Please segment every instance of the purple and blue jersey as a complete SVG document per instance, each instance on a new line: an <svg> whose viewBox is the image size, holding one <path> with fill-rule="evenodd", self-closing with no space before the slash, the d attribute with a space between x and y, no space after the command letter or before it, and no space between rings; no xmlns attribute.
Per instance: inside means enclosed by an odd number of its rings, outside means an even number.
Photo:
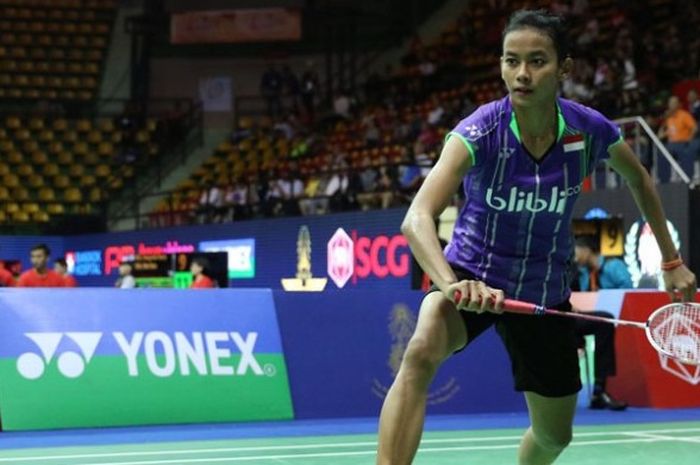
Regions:
<svg viewBox="0 0 700 465"><path fill-rule="evenodd" d="M594 169L597 163L608 158L610 147L622 141L619 128L595 110L565 99L557 99L558 132L556 141L542 159L536 159L524 148L509 96L480 107L456 126L446 137L459 137L467 148L473 163L463 182L466 199L456 223L452 239L444 251L449 264L468 271L492 287L503 289L507 297L544 305L555 305L568 299L570 292L568 269L573 247L570 226L573 207L584 180Z"/></svg>

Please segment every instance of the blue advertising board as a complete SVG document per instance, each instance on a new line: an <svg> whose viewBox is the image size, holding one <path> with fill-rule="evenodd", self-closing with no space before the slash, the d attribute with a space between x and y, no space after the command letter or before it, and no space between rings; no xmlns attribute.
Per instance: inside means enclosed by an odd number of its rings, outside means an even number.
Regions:
<svg viewBox="0 0 700 465"><path fill-rule="evenodd" d="M422 293L417 291L396 291L360 290L349 293L337 290L320 293L289 293L275 291L274 295L290 379L296 418L320 418L370 416L378 415L384 398L398 369L401 358L415 326ZM427 412L433 414L444 414L521 411L526 409L522 395L514 391L509 359L495 331L487 330L464 351L449 358L441 367L429 390Z"/></svg>
<svg viewBox="0 0 700 465"><path fill-rule="evenodd" d="M0 293L0 409L5 430L277 419L291 419L293 414L286 368L272 294L269 289L194 291L185 290L49 289L30 290L2 289Z"/></svg>
<svg viewBox="0 0 700 465"><path fill-rule="evenodd" d="M298 244L302 227L307 226L309 262L314 277L327 278L326 289L408 289L410 285L410 252L406 240L400 233L400 224L405 213L404 208L371 212L358 212L318 216L256 220L215 225L207 225L59 237L43 237L25 238L3 237L0 246L0 258L23 259L27 269L30 246L40 242L49 242L54 251L53 258L65 255L71 272L76 278L80 286L113 286L118 276L118 265L122 258L136 254L160 254L205 251L229 251L229 287L255 287L282 288L281 279L295 278L301 260Z"/></svg>

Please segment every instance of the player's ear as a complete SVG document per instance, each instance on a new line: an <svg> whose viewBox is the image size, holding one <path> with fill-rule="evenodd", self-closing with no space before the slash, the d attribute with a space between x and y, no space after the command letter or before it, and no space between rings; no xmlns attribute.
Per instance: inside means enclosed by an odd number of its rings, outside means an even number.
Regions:
<svg viewBox="0 0 700 465"><path fill-rule="evenodd" d="M567 56L561 63L559 69L559 79L564 80L568 78L572 72L574 63L572 58Z"/></svg>

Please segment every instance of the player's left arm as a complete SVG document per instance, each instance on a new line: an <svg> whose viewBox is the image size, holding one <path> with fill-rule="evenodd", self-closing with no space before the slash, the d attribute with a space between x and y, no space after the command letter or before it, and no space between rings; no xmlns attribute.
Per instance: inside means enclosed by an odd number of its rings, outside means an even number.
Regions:
<svg viewBox="0 0 700 465"><path fill-rule="evenodd" d="M674 245L666 225L666 217L658 194L648 173L627 143L623 141L610 147L608 165L624 178L631 191L637 205L652 230L661 251L663 261L668 262L678 258L679 254ZM684 301L692 301L696 293L697 283L695 275L684 265L664 273L664 278L666 289L675 301L675 290L680 292Z"/></svg>

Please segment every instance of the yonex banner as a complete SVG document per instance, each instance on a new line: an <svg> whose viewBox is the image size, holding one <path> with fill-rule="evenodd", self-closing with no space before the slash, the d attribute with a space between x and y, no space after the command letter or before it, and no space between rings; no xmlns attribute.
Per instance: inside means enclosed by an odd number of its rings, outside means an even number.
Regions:
<svg viewBox="0 0 700 465"><path fill-rule="evenodd" d="M11 289L0 291L0 397L4 430L274 419L290 419L293 415L286 368L271 290L237 290L199 291L152 290L132 292L99 289L22 291Z"/></svg>

